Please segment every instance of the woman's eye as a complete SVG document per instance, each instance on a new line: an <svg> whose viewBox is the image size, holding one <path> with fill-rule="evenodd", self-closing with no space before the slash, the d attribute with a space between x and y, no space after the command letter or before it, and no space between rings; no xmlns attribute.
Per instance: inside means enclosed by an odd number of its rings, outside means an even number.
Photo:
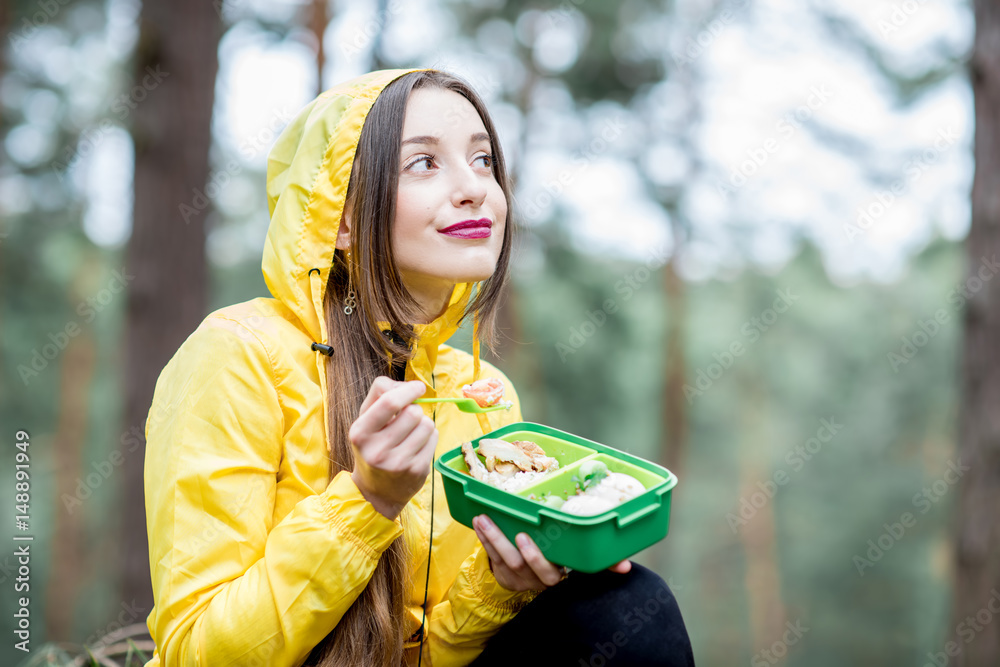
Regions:
<svg viewBox="0 0 1000 667"><path fill-rule="evenodd" d="M493 155L489 154L485 154L477 157L476 160L485 159L487 164L483 165L488 168L492 168L493 162Z"/></svg>
<svg viewBox="0 0 1000 667"><path fill-rule="evenodd" d="M411 162L407 169L412 169L418 165L423 164L427 164L429 169L431 164L433 161L433 157L422 157L412 162ZM418 171L423 171L423 169L415 169Z"/></svg>

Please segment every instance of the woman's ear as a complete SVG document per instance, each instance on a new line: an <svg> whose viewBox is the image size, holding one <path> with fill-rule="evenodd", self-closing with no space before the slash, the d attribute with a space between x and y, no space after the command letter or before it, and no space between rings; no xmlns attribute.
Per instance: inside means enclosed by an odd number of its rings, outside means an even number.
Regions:
<svg viewBox="0 0 1000 667"><path fill-rule="evenodd" d="M337 240L335 246L337 249L346 250L350 248L350 227L351 223L350 218L350 212L345 210L341 218L337 236Z"/></svg>

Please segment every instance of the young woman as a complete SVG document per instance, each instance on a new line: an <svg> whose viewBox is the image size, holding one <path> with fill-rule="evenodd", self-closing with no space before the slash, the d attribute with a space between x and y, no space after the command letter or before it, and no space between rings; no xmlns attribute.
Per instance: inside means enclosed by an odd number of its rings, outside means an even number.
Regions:
<svg viewBox="0 0 1000 667"><path fill-rule="evenodd" d="M431 461L462 442L522 418L516 390L499 370L478 358L480 333L492 349L498 298L507 279L513 238L510 190L496 130L481 100L464 82L434 69L376 71L337 86L316 98L283 130L268 158L267 188L271 218L261 267L272 298L258 298L211 313L183 344L158 378L147 426L146 505L155 606L147 622L158 649L149 665L331 665L385 667L405 665L579 664L614 651L620 664L693 665L689 641L675 601L662 578L628 560L598 574L569 573L546 560L531 542L513 544L482 516L474 531L452 520ZM500 378L513 409L482 415L462 414L452 404L413 405L418 396L459 396L463 385L484 377ZM474 326L473 356L444 344L471 314ZM626 625L631 606L645 619Z"/></svg>

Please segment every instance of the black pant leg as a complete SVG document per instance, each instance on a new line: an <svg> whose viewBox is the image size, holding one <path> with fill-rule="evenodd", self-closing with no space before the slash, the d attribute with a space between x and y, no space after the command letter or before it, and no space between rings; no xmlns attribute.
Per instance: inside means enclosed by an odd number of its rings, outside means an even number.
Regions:
<svg viewBox="0 0 1000 667"><path fill-rule="evenodd" d="M509 666L582 667L694 667L694 660L690 640L676 600L665 581L646 567L634 562L628 574L605 571L594 573L571 572L565 580L541 593L498 632L488 643L483 653L471 664L475 667Z"/></svg>

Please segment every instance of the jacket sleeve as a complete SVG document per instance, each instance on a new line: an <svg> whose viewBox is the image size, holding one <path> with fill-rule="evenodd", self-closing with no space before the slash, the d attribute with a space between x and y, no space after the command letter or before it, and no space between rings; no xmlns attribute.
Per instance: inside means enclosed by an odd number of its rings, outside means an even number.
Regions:
<svg viewBox="0 0 1000 667"><path fill-rule="evenodd" d="M429 611L426 640L423 649L425 659L434 667L456 667L469 665L484 649L487 641L542 591L511 591L502 587L491 571L487 552L477 538L475 549L465 560L443 600ZM519 399L511 383L503 374L491 367L491 374L501 377L505 384L505 397L514 404L503 423L522 421Z"/></svg>
<svg viewBox="0 0 1000 667"><path fill-rule="evenodd" d="M272 526L278 467L282 454L284 416L269 352L253 332L234 320L211 315L185 342L158 380L147 425L147 451L144 471L150 560L155 606L147 621L162 665L181 666L268 665L279 667L298 665L338 622L367 585L382 553L403 531L400 521L384 517L362 496L346 470L338 474L321 493L303 498L281 521Z"/></svg>

